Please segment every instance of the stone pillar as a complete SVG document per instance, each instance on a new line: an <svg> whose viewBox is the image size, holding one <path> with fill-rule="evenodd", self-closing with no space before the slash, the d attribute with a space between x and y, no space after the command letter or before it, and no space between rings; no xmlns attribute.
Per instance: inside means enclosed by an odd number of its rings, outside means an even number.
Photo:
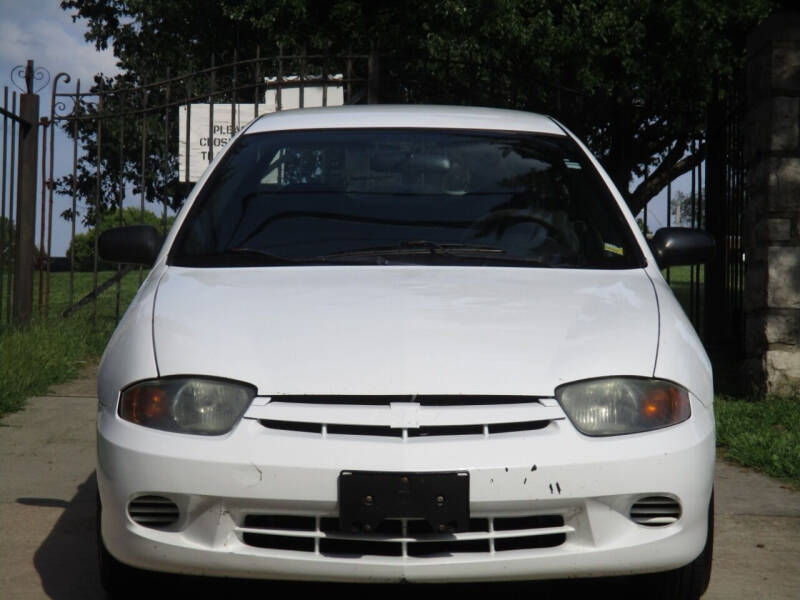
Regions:
<svg viewBox="0 0 800 600"><path fill-rule="evenodd" d="M744 297L746 362L750 389L762 393L786 395L800 393L800 9L785 9L773 14L753 32L748 40L747 90L748 94L748 111L745 122L745 155L748 170L747 185L748 198L744 218L743 234L746 251L746 272Z"/></svg>

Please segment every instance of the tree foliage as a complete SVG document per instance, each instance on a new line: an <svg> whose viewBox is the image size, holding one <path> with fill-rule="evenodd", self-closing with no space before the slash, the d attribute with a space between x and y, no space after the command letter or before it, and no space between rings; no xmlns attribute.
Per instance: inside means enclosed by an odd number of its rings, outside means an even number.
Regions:
<svg viewBox="0 0 800 600"><path fill-rule="evenodd" d="M390 101L470 103L537 110L553 114L590 143L635 213L668 182L701 161L703 150L689 156L690 145L703 138L709 101L730 87L741 64L746 34L775 7L773 0L740 0L720 3L713 0L431 0L392 2L297 0L63 0L62 7L87 24L87 38L99 48L112 47L123 73L113 80L96 80L96 85L115 87L136 85L162 78L169 68L172 74L206 68L214 57L220 63L254 55L256 46L274 54L279 43L286 48L310 48L332 53L375 50L381 54L381 99ZM170 182L171 164L154 149L147 199L167 198L168 203L179 204L186 190ZM93 133L87 129L81 141L91 147ZM89 195L91 167L81 187ZM137 169L136 157L124 168ZM153 122L154 131L165 126Z"/></svg>

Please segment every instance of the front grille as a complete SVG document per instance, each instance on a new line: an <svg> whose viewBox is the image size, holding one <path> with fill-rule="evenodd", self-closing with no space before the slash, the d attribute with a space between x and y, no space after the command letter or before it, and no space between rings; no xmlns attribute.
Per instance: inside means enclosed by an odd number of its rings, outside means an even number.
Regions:
<svg viewBox="0 0 800 600"><path fill-rule="evenodd" d="M302 404L346 405L357 406L383 406L393 403L406 402L419 404L423 406L465 406L530 403L538 402L541 398L534 396L488 395L417 395L411 396L399 395L277 395L270 398L275 401Z"/></svg>
<svg viewBox="0 0 800 600"><path fill-rule="evenodd" d="M494 517L470 519L468 532L440 534L434 532L427 521L407 519L385 519L374 533L350 533L340 531L338 518L313 516L249 515L245 516L240 527L235 528L243 542L250 546L279 550L289 550L348 558L367 556L416 557L438 557L459 554L487 553L555 547L563 544L574 528L565 524L563 515L558 514L534 515L518 517Z"/></svg>
<svg viewBox="0 0 800 600"><path fill-rule="evenodd" d="M651 496L638 499L631 507L630 512L630 518L635 522L642 525L651 526L665 526L675 522L681 517L681 507L679 502L672 498L664 496Z"/></svg>
<svg viewBox="0 0 800 600"><path fill-rule="evenodd" d="M550 420L532 421L483 425L423 426L416 428L393 428L389 426L334 424L312 423L293 421L284 421L263 419L259 421L262 426L269 429L314 433L322 435L329 435L378 436L382 437L405 438L466 435L485 435L536 430L545 428L550 424Z"/></svg>
<svg viewBox="0 0 800 600"><path fill-rule="evenodd" d="M170 499L162 496L152 495L145 495L132 499L128 505L128 512L131 519L138 524L152 528L164 528L173 525L179 519L179 510L176 504Z"/></svg>
<svg viewBox="0 0 800 600"><path fill-rule="evenodd" d="M257 420L265 429L309 433L325 437L329 435L395 438L404 441L408 439L445 436L484 436L534 431L546 428L553 421L565 418L563 412L553 399L543 399L525 396L276 396L248 411L245 417Z"/></svg>

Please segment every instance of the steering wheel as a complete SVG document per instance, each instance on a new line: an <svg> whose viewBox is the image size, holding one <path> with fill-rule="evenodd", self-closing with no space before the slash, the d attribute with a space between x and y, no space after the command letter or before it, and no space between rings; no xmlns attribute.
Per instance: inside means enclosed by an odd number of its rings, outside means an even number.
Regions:
<svg viewBox="0 0 800 600"><path fill-rule="evenodd" d="M468 229L476 229L479 233L474 237L482 237L494 231L500 236L506 230L522 222L532 222L544 228L553 239L566 248L573 250L572 245L566 232L552 222L537 216L525 210L513 209L507 209L493 212L471 223Z"/></svg>

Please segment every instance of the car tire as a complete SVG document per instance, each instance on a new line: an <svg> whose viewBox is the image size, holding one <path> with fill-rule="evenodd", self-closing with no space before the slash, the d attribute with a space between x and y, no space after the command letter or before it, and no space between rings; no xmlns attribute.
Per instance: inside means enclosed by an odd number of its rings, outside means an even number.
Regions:
<svg viewBox="0 0 800 600"><path fill-rule="evenodd" d="M98 565L101 585L107 593L107 597L113 599L123 599L138 596L137 590L141 588L143 576L147 577L147 572L128 566L116 559L108 550L102 538L101 524L102 506L98 493L96 508L96 532Z"/></svg>
<svg viewBox="0 0 800 600"><path fill-rule="evenodd" d="M712 564L714 529L714 495L712 490L708 511L706 543L700 555L691 562L683 567L667 572L654 574L643 578L641 582L641 591L646 593L643 597L656 598L663 600L698 600L704 594L708 587L710 579Z"/></svg>

